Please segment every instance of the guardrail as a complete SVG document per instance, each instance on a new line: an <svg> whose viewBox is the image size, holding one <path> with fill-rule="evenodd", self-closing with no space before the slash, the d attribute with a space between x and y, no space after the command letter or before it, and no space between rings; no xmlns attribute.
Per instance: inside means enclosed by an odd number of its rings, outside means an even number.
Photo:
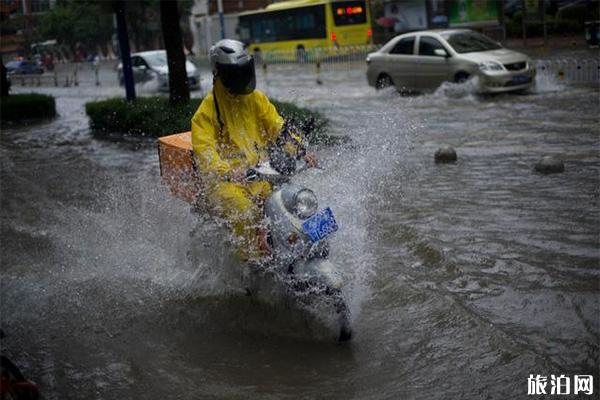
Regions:
<svg viewBox="0 0 600 400"><path fill-rule="evenodd" d="M302 50L265 52L263 55L259 52L254 54L259 64L261 63L276 64L314 64L319 63L323 65L328 64L356 62L364 62L367 55L378 50L381 47L377 45L368 45L364 46L347 46L339 48L322 48Z"/></svg>
<svg viewBox="0 0 600 400"><path fill-rule="evenodd" d="M339 71L350 70L355 70L359 65L366 66L365 61L368 54L378 50L379 46L353 46L337 49L320 49L303 52L292 51L284 52L271 52L256 56L257 64L266 71L270 66L285 65L311 66L316 69L316 73L327 70ZM539 74L544 74L560 81L576 83L600 83L600 58L557 58L555 59L538 59L533 61Z"/></svg>
<svg viewBox="0 0 600 400"><path fill-rule="evenodd" d="M295 65L314 68L317 74L321 71L329 70L339 72L354 70L358 68L366 67L365 59L368 54L377 50L375 46L350 49L346 52L336 51L317 52L304 55L292 52L282 53L284 52L266 54L256 61L266 71L270 66L287 65ZM560 58L558 59L544 59L532 60L538 73L569 83L593 83L600 84L600 59L594 58Z"/></svg>
<svg viewBox="0 0 600 400"><path fill-rule="evenodd" d="M57 87L62 86L66 87L73 86L78 86L80 81L79 76L80 65L77 62L65 71L58 72L57 69L39 74L12 74L8 75L8 79L11 85L32 86L42 86L42 82L46 86L53 86ZM96 86L100 86L99 71L99 66L94 66L94 82Z"/></svg>
<svg viewBox="0 0 600 400"><path fill-rule="evenodd" d="M600 83L600 59L565 59L552 59L536 60L535 64L538 74L546 74L556 78L561 81L581 83Z"/></svg>

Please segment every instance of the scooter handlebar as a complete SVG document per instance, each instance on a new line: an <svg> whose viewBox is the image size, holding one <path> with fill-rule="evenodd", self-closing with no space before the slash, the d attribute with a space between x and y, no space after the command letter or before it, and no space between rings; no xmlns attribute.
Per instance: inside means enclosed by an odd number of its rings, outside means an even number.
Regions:
<svg viewBox="0 0 600 400"><path fill-rule="evenodd" d="M259 177L259 175L256 169L252 168L251 168L247 170L245 180L248 181L254 181L258 179Z"/></svg>
<svg viewBox="0 0 600 400"><path fill-rule="evenodd" d="M276 170L271 166L270 162L260 162L256 167L248 169L246 173L245 181L251 182L260 179L266 180L274 183L289 179L289 175L285 175L281 173ZM296 163L295 173L303 171L309 168L309 165L303 160L297 160Z"/></svg>

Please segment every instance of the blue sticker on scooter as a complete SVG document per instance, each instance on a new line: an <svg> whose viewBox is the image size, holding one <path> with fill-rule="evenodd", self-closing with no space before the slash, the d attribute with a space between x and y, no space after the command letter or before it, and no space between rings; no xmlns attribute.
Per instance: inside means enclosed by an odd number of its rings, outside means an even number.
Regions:
<svg viewBox="0 0 600 400"><path fill-rule="evenodd" d="M304 231L310 238L312 242L317 242L337 231L338 227L331 209L328 207L318 212L305 221L302 226Z"/></svg>

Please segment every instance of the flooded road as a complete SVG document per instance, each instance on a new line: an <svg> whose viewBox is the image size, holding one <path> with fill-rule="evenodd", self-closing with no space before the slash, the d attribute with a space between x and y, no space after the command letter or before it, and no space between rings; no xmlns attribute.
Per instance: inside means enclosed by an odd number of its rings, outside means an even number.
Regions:
<svg viewBox="0 0 600 400"><path fill-rule="evenodd" d="M331 120L330 132L351 137L350 144L316 150L324 169L300 175L296 180L314 189L322 205L332 206L341 229L332 241L331 259L342 267L352 308L355 339L343 347L326 339L315 325L277 305L259 304L238 293L220 271L232 267L218 227L190 213L189 206L173 198L160 183L154 142L106 142L92 137L82 105L88 100L122 94L117 87L38 89L56 94L60 118L24 129L3 129L1 137L1 325L7 335L2 347L50 399L352 398L357 399L502 399L526 397L528 375L597 374L599 366L600 306L600 220L599 87L571 86L542 78L535 92L526 95L474 96L468 86L447 85L431 95L403 98L392 90L377 92L366 85L363 70L322 72L323 85L316 85L313 71L282 65L259 77L259 84L271 97L319 110ZM565 173L545 176L533 172L534 163L549 153L565 160ZM433 152L445 143L458 151L458 163L449 165L434 164Z"/></svg>

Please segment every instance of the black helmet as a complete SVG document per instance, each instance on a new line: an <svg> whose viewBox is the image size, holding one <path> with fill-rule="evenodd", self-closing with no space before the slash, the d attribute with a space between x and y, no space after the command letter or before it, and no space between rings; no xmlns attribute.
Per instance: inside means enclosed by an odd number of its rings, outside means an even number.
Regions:
<svg viewBox="0 0 600 400"><path fill-rule="evenodd" d="M256 86L256 80L254 60L248 53L241 42L229 39L222 39L212 46L209 52L209 57L213 71L228 91L233 94L244 95L252 93Z"/></svg>

